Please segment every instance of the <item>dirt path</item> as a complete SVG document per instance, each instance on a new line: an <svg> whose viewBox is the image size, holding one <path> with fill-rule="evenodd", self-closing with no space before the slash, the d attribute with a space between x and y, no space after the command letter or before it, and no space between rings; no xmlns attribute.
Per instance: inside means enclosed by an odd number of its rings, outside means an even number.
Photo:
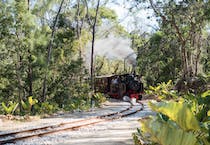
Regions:
<svg viewBox="0 0 210 145"><path fill-rule="evenodd" d="M69 131L52 134L47 136L37 137L29 140L21 141L14 144L18 145L61 145L59 144L66 145L133 145L132 134L134 132L136 132L136 128L140 127L138 120L139 118L153 114L147 106L145 106L144 110L136 114L129 117L107 122L101 123L93 126L82 128L78 130L74 131ZM18 130L36 127L39 126L43 126L49 124L54 124L72 120L73 121L84 118L94 116L105 114L118 111L128 107L130 103L122 102L107 102L102 108L98 108L88 112L80 112L60 114L48 118L33 120L29 122L23 122L11 121L3 122L0 126L0 133L3 133L14 130Z"/></svg>
<svg viewBox="0 0 210 145"><path fill-rule="evenodd" d="M87 128L85 128L77 132L74 133L76 134L70 137L72 138L67 140L62 144L66 145L133 145L132 133L136 132L136 128L139 128L140 126L138 119L142 117L154 114L150 110L147 106L145 106L145 110L134 115L133 116L110 122L99 124L93 127Z"/></svg>

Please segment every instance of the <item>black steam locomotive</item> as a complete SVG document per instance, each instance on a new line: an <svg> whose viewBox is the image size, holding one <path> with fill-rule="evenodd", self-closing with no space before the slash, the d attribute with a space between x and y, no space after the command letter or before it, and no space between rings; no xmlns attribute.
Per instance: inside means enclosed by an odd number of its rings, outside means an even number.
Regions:
<svg viewBox="0 0 210 145"><path fill-rule="evenodd" d="M142 98L142 95L144 91L143 84L140 79L140 76L131 74L124 74L122 75L115 75L97 76L95 79L95 91L98 92L104 93L109 95L110 97L118 99L123 99L124 96L127 96L131 98L136 98L137 100Z"/></svg>

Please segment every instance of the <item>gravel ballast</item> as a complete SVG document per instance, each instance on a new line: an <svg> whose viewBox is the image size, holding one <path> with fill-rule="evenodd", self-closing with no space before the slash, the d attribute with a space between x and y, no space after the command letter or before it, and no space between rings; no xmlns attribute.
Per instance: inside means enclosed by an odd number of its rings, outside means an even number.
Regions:
<svg viewBox="0 0 210 145"><path fill-rule="evenodd" d="M82 128L78 130L74 131L65 131L52 134L40 137L36 137L22 141L19 141L14 144L19 145L76 145L133 145L132 134L134 132L136 132L136 128L140 127L138 120L142 117L154 114L147 106L145 101L145 106L143 111L137 113L131 116L123 118L117 120L109 121L90 126ZM84 112L80 112L57 114L47 118L39 119L32 120L28 122L10 121L5 121L0 120L0 135L7 132L14 131L24 129L34 128L36 127L49 125L78 120L95 116L102 115L110 113L119 111L128 107L129 107L129 103L120 101L115 101L111 100L113 101L108 101L103 104L102 108L95 108L90 111Z"/></svg>

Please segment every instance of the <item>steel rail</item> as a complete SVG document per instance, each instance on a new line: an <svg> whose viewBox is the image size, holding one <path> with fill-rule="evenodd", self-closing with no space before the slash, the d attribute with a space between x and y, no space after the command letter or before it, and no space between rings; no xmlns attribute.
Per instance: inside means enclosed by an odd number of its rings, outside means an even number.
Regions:
<svg viewBox="0 0 210 145"><path fill-rule="evenodd" d="M87 126L92 125L103 122L108 121L115 120L124 117L132 115L142 110L143 110L144 107L142 103L140 103L142 107L141 108L136 110L129 113L123 114L123 113L132 109L133 107L132 105L129 107L120 111L104 115L93 117L85 119L74 121L69 122L61 123L57 125L50 125L48 126L31 129L19 131L12 132L4 134L0 134L0 138L14 136L18 134L30 132L37 131L45 131L40 133L27 135L25 136L16 137L3 140L0 140L0 144L13 143L20 140L28 139L28 138L44 136L45 135L54 133L69 130L74 130ZM69 124L82 123L80 122L85 122L83 124L59 129L59 127L61 127ZM85 123L86 122L91 120L93 120L93 122L87 123ZM51 129L53 130L47 131L45 130L47 129ZM106 117L110 117L111 118L106 118ZM95 118L95 122L94 120Z"/></svg>
<svg viewBox="0 0 210 145"><path fill-rule="evenodd" d="M130 106L127 108L117 112L111 113L104 115L93 117L88 118L75 121L73 121L61 123L54 125L49 125L41 127L34 128L30 129L23 130L10 132L2 134L0 134L0 138L7 136L15 135L16 134L30 132L34 131L39 130L50 128L60 127L61 126L69 124L72 124L85 121L99 118L102 118L114 115L120 113L122 113L130 109L131 108L133 107L131 106Z"/></svg>

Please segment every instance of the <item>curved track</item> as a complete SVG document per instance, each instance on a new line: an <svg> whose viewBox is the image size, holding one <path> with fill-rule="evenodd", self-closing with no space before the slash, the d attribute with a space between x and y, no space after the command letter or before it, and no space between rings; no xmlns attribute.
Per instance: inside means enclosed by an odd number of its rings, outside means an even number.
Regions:
<svg viewBox="0 0 210 145"><path fill-rule="evenodd" d="M18 131L2 134L0 134L0 144L13 143L14 143L17 141L31 138L35 137L42 136L58 132L69 130L74 130L87 126L92 125L103 122L108 121L109 121L132 115L142 110L143 110L143 104L139 102L138 102L140 105L140 107L134 107L131 105L125 109L112 113L104 115L83 119L76 121L67 122L61 123L54 125L50 125L42 127L38 127L36 128Z"/></svg>

